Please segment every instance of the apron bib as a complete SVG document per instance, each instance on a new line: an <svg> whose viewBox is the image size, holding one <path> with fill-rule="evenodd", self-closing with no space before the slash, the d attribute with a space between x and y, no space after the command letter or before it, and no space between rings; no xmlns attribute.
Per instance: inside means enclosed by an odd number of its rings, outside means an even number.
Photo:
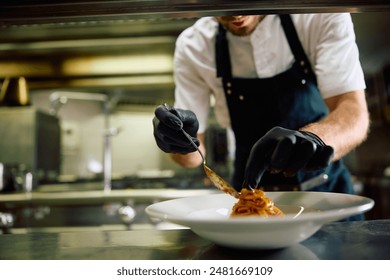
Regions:
<svg viewBox="0 0 390 280"><path fill-rule="evenodd" d="M281 15L280 19L291 50L295 58L295 62L290 69L271 78L240 78L232 77L231 65L228 44L226 37L226 30L220 25L216 40L216 52L217 76L221 77L229 111L232 127L236 140L236 147L234 169L232 185L239 190L243 182L245 167L252 146L267 132L276 125L289 129L296 130L310 123L319 121L329 113L328 109L317 87L316 78L309 61L300 42L290 15ZM310 190L311 191L320 191L344 193L354 193L350 175L343 162L340 160L333 163L325 169L312 172L298 172L296 176L290 177L285 177L281 174L271 174L266 171L259 185L265 189L294 190L301 183L313 177L322 173L328 174L328 181Z"/></svg>

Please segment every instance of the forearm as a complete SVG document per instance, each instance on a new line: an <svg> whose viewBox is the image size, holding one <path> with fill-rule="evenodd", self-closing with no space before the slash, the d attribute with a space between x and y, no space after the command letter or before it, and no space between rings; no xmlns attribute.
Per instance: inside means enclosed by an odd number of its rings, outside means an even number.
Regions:
<svg viewBox="0 0 390 280"><path fill-rule="evenodd" d="M367 108L364 91L354 91L325 100L330 110L330 114L320 121L315 123L310 124L300 129L300 130L312 132L319 136L326 144L333 147L335 152L334 160L338 160L360 144L366 139L369 126L369 114Z"/></svg>
<svg viewBox="0 0 390 280"><path fill-rule="evenodd" d="M202 165L203 161L199 153L196 150L196 152L185 154L171 154L171 158L177 163L182 166L188 168L193 168L198 167L201 163ZM198 134L197 138L199 139L200 144L199 148L205 157L206 153L204 142L204 134Z"/></svg>

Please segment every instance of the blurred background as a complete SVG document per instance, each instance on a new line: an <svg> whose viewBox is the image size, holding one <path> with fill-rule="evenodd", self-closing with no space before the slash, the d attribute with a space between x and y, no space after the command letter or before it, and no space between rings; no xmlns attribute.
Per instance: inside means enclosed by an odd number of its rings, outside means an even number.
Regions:
<svg viewBox="0 0 390 280"><path fill-rule="evenodd" d="M113 189L126 189L130 188L151 189L171 188L178 189L211 189L201 169L184 169L173 163L168 156L158 149L152 135L152 121L154 108L164 102L172 104L174 85L172 77L174 44L179 33L198 19L188 14L184 17L120 18L101 20L72 21L69 17L66 21L45 20L43 10L40 22L12 23L3 23L1 27L0 48L0 83L1 87L0 128L0 160L3 172L3 193L19 191L26 187L27 174L31 174L31 189L54 191L64 184L77 184L78 188L83 188L82 183L101 182L108 179ZM366 216L371 219L390 217L390 39L388 35L390 12L368 12L352 14L361 61L365 74L367 86L367 98L372 121L370 134L367 141L347 156L346 161L353 174L358 193L374 198L377 206ZM218 126L212 115L208 132L208 164L222 175L228 177L231 170L226 131ZM7 173L22 174L22 182L17 181L18 176L6 177ZM5 180L12 180L12 186Z"/></svg>

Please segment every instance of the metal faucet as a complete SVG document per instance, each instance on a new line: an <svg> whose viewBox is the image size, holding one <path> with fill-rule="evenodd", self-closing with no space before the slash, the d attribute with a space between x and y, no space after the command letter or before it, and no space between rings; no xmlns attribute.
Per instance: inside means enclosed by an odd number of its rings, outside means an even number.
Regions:
<svg viewBox="0 0 390 280"><path fill-rule="evenodd" d="M112 136L116 136L120 131L120 129L118 128L112 128L110 127L105 129L104 136L104 156L103 154L104 160L103 166L104 178L104 183L103 181L104 187L104 191L108 192L111 190L112 186Z"/></svg>
<svg viewBox="0 0 390 280"><path fill-rule="evenodd" d="M14 224L14 219L12 215L13 214L8 213L0 212L0 229L4 235L10 233L10 230Z"/></svg>
<svg viewBox="0 0 390 280"><path fill-rule="evenodd" d="M95 101L102 102L104 107L104 132L103 155L103 190L108 193L112 187L112 140L111 138L119 133L120 129L118 128L111 128L109 123L111 109L117 104L118 98L109 98L107 95L98 93L74 92L55 92L50 95L50 105L51 103L50 112L52 115L57 116L60 108L67 103L68 99L78 100Z"/></svg>

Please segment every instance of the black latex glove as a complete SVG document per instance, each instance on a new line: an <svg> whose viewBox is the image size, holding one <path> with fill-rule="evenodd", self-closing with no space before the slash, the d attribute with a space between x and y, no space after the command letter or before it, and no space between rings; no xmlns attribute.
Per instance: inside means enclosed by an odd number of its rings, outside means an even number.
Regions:
<svg viewBox="0 0 390 280"><path fill-rule="evenodd" d="M192 111L172 108L164 104L157 107L155 111L155 117L153 118L154 136L158 147L165 152L170 153L188 154L197 150L195 148L184 135L181 129L183 129L189 134L196 145L199 146L200 144L199 140L196 138L199 125L196 115Z"/></svg>
<svg viewBox="0 0 390 280"><path fill-rule="evenodd" d="M256 188L266 170L268 170L272 173L282 172L286 176L291 176L295 175L297 171L312 171L321 169L327 167L330 163L334 155L334 151L332 147L328 146L315 134L308 132L291 130L278 127L274 127L255 143L251 150L247 163L245 173L245 184L252 188Z"/></svg>

